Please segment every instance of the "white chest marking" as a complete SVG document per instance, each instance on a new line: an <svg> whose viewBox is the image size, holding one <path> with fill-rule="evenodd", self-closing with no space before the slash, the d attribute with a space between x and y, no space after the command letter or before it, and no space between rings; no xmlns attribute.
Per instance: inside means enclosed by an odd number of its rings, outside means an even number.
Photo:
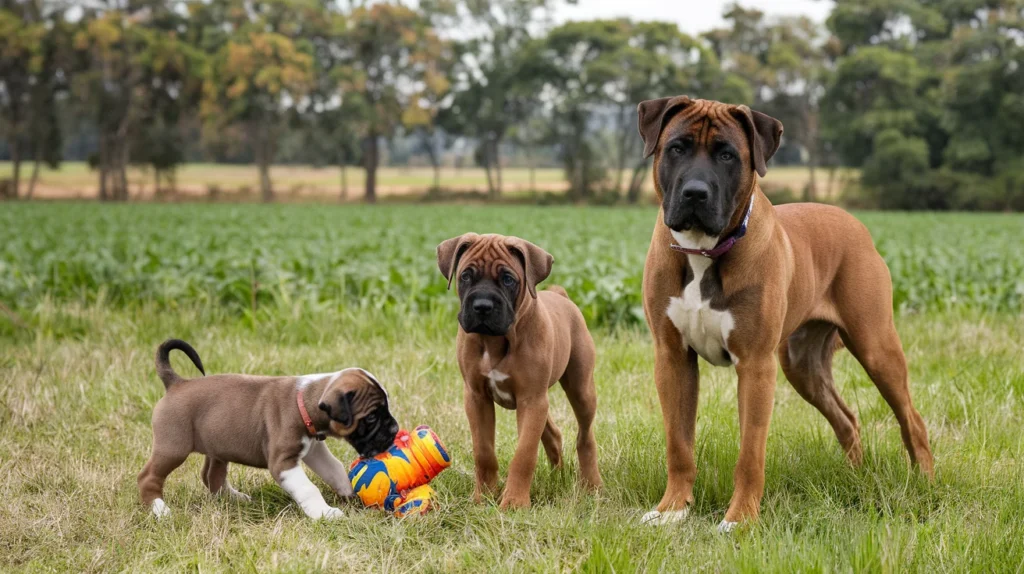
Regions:
<svg viewBox="0 0 1024 574"><path fill-rule="evenodd" d="M514 404L515 400L513 394L499 388L498 384L508 379L509 375L493 368L487 375L491 392L493 397L498 400L499 404Z"/></svg>
<svg viewBox="0 0 1024 574"><path fill-rule="evenodd" d="M736 356L731 353L726 357L728 350L728 337L735 325L731 312L712 309L709 300L702 299L700 285L705 273L712 263L711 259L698 255L687 255L694 277L685 287L680 297L671 297L669 305L666 311L668 317L683 336L685 344L692 348L702 357L710 363L717 366L728 366L737 362ZM681 232L676 238L680 244L689 247L694 243L698 243L698 247L707 249L714 246L718 238L710 238L697 242L685 240Z"/></svg>
<svg viewBox="0 0 1024 574"><path fill-rule="evenodd" d="M304 459L309 452L312 446L313 442L311 438L307 436L303 436L301 439L302 448L299 454L299 460Z"/></svg>

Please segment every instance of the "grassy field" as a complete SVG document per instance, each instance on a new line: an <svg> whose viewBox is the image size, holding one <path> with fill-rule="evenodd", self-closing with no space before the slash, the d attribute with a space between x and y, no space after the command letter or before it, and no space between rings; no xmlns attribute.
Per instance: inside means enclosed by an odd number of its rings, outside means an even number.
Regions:
<svg viewBox="0 0 1024 574"><path fill-rule="evenodd" d="M178 190L185 195L206 196L214 186L223 197L258 197L259 181L256 165L186 164L177 173ZM338 197L341 189L340 170L333 167L317 168L306 166L274 166L271 173L275 189L282 199L296 199L316 197ZM97 196L97 175L83 162L65 162L59 170L42 169L35 196L44 198L89 198ZM423 194L433 183L432 169L419 167L382 167L378 174L379 195ZM443 168L441 179L442 188L459 191L487 191L486 174L481 168ZM771 170L765 185L773 189L787 188L799 195L808 181L807 169L799 167L778 167ZM563 170L554 168L543 168L535 170L533 182L537 191L565 191L566 185ZM506 168L502 173L504 191L512 192L531 190L531 176L526 168ZM152 174L133 168L128 173L133 197L151 197L154 188ZM351 167L347 172L350 200L362 198L365 171ZM855 172L844 169L832 187L832 195L838 194L842 186L840 179L849 177ZM827 172L820 171L817 183L820 195L825 196L827 187ZM0 180L11 177L12 168L10 162L0 162ZM26 188L31 166L22 168ZM646 185L654 193L649 180Z"/></svg>
<svg viewBox="0 0 1024 574"><path fill-rule="evenodd" d="M952 571L1024 571L1024 459L1019 423L1024 413L1024 329L1019 216L861 214L893 269L900 312L896 321L908 356L915 402L927 422L936 459L936 481L928 483L908 467L893 415L849 353L839 352L835 372L840 391L860 417L866 464L850 468L825 420L780 379L768 448L766 493L760 522L726 536L714 534L730 499L738 439L734 373L702 365L695 512L682 524L660 528L641 527L636 521L659 500L665 484L664 441L653 379L651 341L635 315L639 274L655 213L648 209L411 206L379 208L293 206L9 204L0 209L0 298L13 312L0 315L0 571L463 571L746 571ZM149 453L151 405L164 393L151 365L154 346L171 335L193 342L210 372L305 373L361 364L375 372L390 389L394 413L403 425L431 424L452 450L453 466L435 481L442 507L431 515L402 521L352 506L341 523L317 523L307 520L265 471L232 466L231 481L254 499L246 505L205 495L196 456L169 478L165 499L175 512L167 522L156 522L138 502L135 477ZM471 504L472 461L454 352L455 302L433 264L436 241L469 229L518 233L550 249L557 259L551 283L563 283L586 311L598 346L599 458L606 487L596 498L577 489L575 463L560 473L539 464L531 510L509 513ZM514 414L499 412L498 453L503 473L514 450ZM563 394L555 389L551 401L571 460L575 426ZM352 460L351 448L335 441L329 447L344 460ZM180 373L194 372L179 355L174 362Z"/></svg>

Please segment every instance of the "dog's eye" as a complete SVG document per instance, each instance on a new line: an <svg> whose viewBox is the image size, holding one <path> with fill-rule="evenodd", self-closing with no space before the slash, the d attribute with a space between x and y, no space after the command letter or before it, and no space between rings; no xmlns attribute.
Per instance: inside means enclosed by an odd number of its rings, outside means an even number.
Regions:
<svg viewBox="0 0 1024 574"><path fill-rule="evenodd" d="M719 154L719 160L723 162L729 162L736 158L734 154L728 151L724 151Z"/></svg>
<svg viewBox="0 0 1024 574"><path fill-rule="evenodd" d="M472 278L472 271L467 269L468 270L465 270L461 273L460 278L462 282L467 282L471 280Z"/></svg>
<svg viewBox="0 0 1024 574"><path fill-rule="evenodd" d="M681 144L673 144L669 149L670 153L677 156L685 155L685 147Z"/></svg>
<svg viewBox="0 0 1024 574"><path fill-rule="evenodd" d="M516 278L512 274L508 272L504 272L501 277L502 283L507 287L513 287L516 283Z"/></svg>
<svg viewBox="0 0 1024 574"><path fill-rule="evenodd" d="M368 425L372 425L376 424L377 420L377 416L374 414L370 414L364 418L365 423Z"/></svg>

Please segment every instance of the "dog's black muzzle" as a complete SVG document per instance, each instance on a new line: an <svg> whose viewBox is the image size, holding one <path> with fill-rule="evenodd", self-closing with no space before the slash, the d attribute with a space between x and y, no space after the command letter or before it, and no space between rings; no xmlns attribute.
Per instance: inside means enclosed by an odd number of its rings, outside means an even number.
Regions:
<svg viewBox="0 0 1024 574"><path fill-rule="evenodd" d="M664 224L674 231L681 232L695 229L712 236L719 236L728 223L728 212L725 205L726 199L713 184L697 178L683 182L665 196L663 203Z"/></svg>
<svg viewBox="0 0 1024 574"><path fill-rule="evenodd" d="M459 315L459 323L466 332L485 335L502 336L506 334L514 319L514 312L512 304L500 290L487 288L472 289L463 297Z"/></svg>

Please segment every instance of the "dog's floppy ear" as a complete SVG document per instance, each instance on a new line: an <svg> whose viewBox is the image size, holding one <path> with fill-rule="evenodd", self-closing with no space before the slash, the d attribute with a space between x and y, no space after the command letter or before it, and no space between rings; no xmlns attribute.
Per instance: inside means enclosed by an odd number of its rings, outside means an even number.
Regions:
<svg viewBox="0 0 1024 574"><path fill-rule="evenodd" d="M676 96L644 101L638 105L638 128L644 144L643 157L647 158L654 154L665 120L670 113L686 107L693 102L687 95Z"/></svg>
<svg viewBox="0 0 1024 574"><path fill-rule="evenodd" d="M783 124L778 120L760 112L754 111L745 105L736 105L730 111L742 124L750 142L751 161L756 172L761 178L766 175L766 164L779 148L783 131Z"/></svg>
<svg viewBox="0 0 1024 574"><path fill-rule="evenodd" d="M451 284L460 259L467 249L478 239L479 235L475 233L466 233L466 234L446 240L437 246L437 262L439 270L448 282L447 288L450 290Z"/></svg>
<svg viewBox="0 0 1024 574"><path fill-rule="evenodd" d="M355 394L355 390L346 392L339 388L335 385L331 385L324 393L321 398L318 407L327 414L329 418L335 421L344 427L350 427L354 422L351 402Z"/></svg>
<svg viewBox="0 0 1024 574"><path fill-rule="evenodd" d="M509 249L521 259L525 272L525 281L532 298L537 299L536 285L541 282L549 276L553 265L553 256L541 248L525 240L515 237L508 237L505 242Z"/></svg>

